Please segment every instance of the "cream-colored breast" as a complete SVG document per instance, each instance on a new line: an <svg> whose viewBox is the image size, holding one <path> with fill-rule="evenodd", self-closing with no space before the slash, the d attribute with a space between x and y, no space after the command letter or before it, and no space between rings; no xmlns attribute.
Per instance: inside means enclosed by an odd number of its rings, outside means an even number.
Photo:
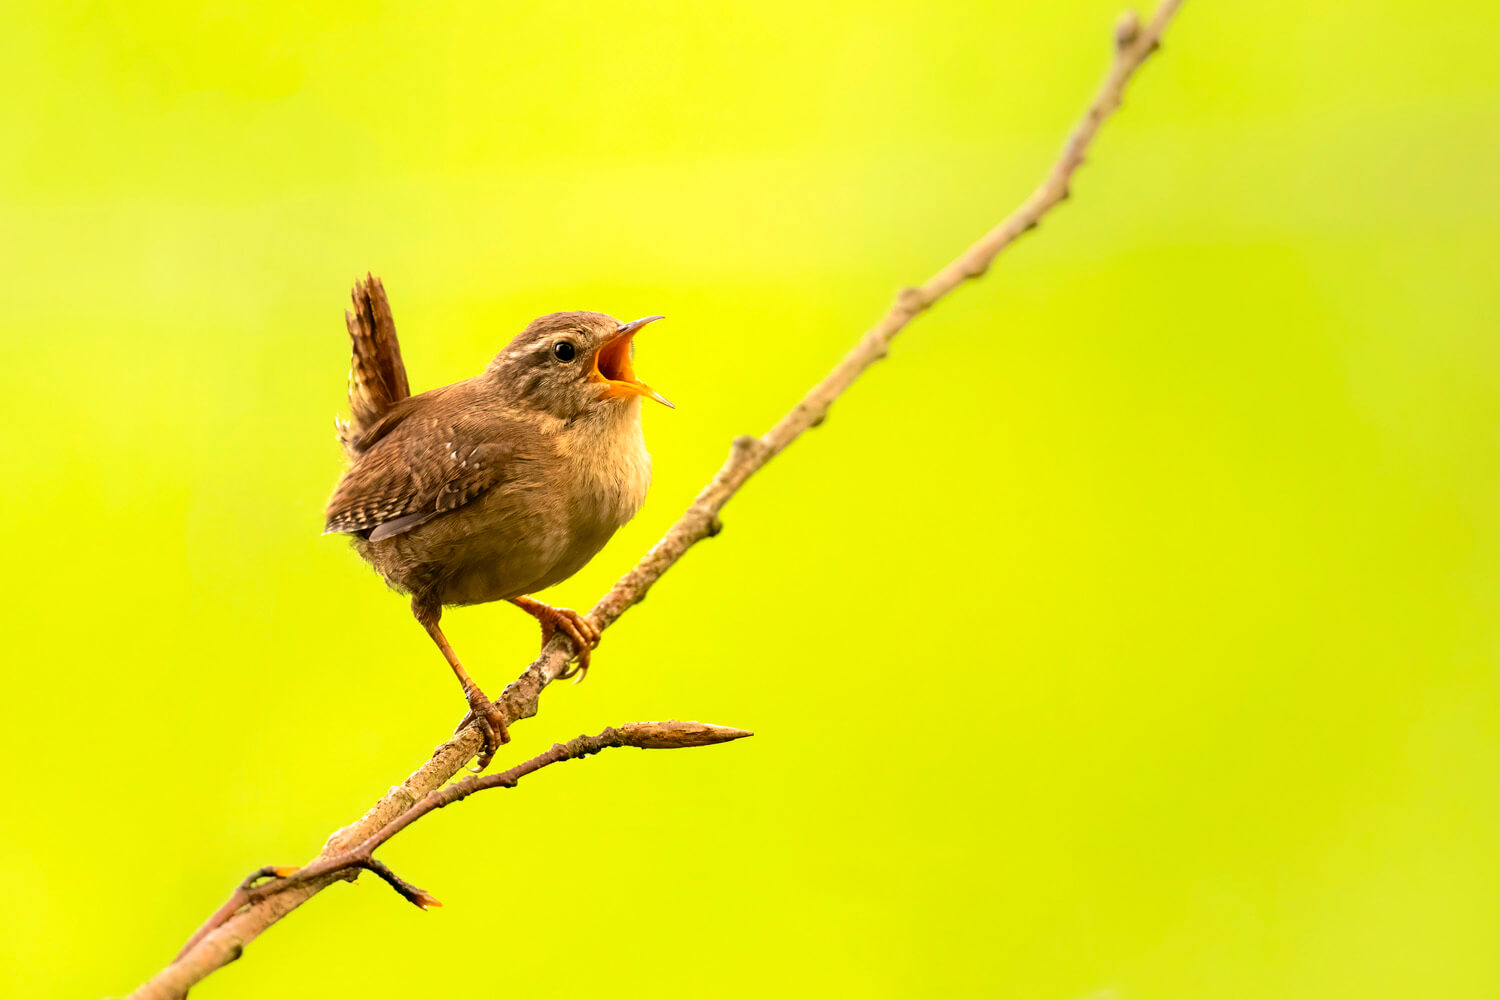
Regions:
<svg viewBox="0 0 1500 1000"><path fill-rule="evenodd" d="M639 423L637 402L633 400L619 419L577 424L555 438L559 461L557 482L565 496L566 543L548 570L528 586L527 593L540 590L567 579L589 562L606 544L618 528L630 520L643 504L651 479L651 461Z"/></svg>
<svg viewBox="0 0 1500 1000"><path fill-rule="evenodd" d="M651 482L651 459L638 424L617 438L613 445L597 449L580 464L583 471L579 481L587 483L583 490L585 502L592 507L595 515L613 531L630 520L643 505Z"/></svg>
<svg viewBox="0 0 1500 1000"><path fill-rule="evenodd" d="M557 448L572 501L571 505L575 526L587 535L603 529L607 537L633 517L643 504L651 481L651 459L646 447L639 419L639 400L632 400L608 421L580 422L559 436Z"/></svg>

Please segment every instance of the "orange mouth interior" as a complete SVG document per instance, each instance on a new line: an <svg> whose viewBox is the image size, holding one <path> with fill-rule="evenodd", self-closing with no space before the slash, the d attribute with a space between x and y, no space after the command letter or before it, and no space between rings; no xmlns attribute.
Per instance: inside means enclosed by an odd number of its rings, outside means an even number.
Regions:
<svg viewBox="0 0 1500 1000"><path fill-rule="evenodd" d="M641 396L653 399L670 408L675 408L673 404L636 377L631 362L632 342L635 331L631 330L614 338L595 353L590 379L605 386L602 398Z"/></svg>
<svg viewBox="0 0 1500 1000"><path fill-rule="evenodd" d="M637 384L631 361L631 345L634 332L616 337L597 351L594 360L594 376L608 383Z"/></svg>

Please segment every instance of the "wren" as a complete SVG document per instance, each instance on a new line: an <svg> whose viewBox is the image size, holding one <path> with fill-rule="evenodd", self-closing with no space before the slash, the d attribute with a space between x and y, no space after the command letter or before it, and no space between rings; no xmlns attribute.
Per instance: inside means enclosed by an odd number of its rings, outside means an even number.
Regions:
<svg viewBox="0 0 1500 1000"><path fill-rule="evenodd" d="M586 671L600 632L588 616L529 597L578 572L641 507L650 484L651 466L641 427L641 399L673 405L636 377L632 367L633 337L661 315L625 322L597 312L557 312L536 319L506 345L479 376L411 396L384 288L369 275L353 290L354 312L345 314L353 348L349 392L351 420L339 425L339 436L350 463L327 504L325 533L349 534L357 551L392 588L411 597L411 610L441 651L458 680L484 736L481 770L508 738L503 714L471 678L439 627L443 608L506 600L539 619L544 647L558 630L574 644L578 671Z"/></svg>

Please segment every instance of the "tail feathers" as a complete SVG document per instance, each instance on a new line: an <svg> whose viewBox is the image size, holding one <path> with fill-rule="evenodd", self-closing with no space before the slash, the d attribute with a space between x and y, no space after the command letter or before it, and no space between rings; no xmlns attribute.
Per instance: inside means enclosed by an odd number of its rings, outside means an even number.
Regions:
<svg viewBox="0 0 1500 1000"><path fill-rule="evenodd" d="M353 347L348 390L351 414L350 422L338 421L338 436L346 451L352 455L358 451L358 443L363 434L398 402L411 394L389 303L380 280L367 273L366 280L356 283L352 292L353 311L344 314Z"/></svg>

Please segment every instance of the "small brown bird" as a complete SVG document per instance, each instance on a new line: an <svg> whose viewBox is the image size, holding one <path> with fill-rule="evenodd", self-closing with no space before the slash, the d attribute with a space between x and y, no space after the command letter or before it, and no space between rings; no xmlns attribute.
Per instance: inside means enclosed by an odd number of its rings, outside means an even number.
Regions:
<svg viewBox="0 0 1500 1000"><path fill-rule="evenodd" d="M351 422L339 425L340 439L351 462L327 504L325 533L348 533L358 553L397 591L410 595L412 612L444 654L485 734L484 767L507 736L502 715L470 677L438 626L443 607L507 600L540 620L544 646L559 629L574 643L580 671L586 671L600 632L584 615L527 597L567 578L584 566L643 504L652 466L640 425L641 397L672 405L635 376L631 363L635 333L660 315L624 323L596 312L557 312L532 321L477 377L411 396L384 288L371 275L353 290L355 311L345 315L353 346L350 385Z"/></svg>

